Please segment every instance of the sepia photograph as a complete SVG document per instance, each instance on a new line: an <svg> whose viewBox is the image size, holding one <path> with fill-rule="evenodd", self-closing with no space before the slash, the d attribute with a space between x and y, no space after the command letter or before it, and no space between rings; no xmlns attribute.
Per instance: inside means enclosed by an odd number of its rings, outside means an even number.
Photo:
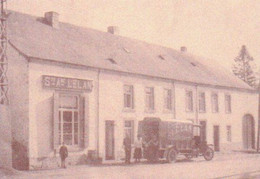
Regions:
<svg viewBox="0 0 260 179"><path fill-rule="evenodd" d="M0 0L0 179L9 179L138 179L260 179L260 18L260 0L254 0L30 0Z"/></svg>

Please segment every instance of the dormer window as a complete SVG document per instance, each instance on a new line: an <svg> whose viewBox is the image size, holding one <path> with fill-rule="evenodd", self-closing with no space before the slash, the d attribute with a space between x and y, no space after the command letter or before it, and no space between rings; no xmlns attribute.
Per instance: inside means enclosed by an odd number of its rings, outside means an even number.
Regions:
<svg viewBox="0 0 260 179"><path fill-rule="evenodd" d="M130 53L130 50L124 47L123 46L123 50L128 53Z"/></svg>
<svg viewBox="0 0 260 179"><path fill-rule="evenodd" d="M113 64L117 64L117 62L112 58L110 58L106 59L111 63Z"/></svg>
<svg viewBox="0 0 260 179"><path fill-rule="evenodd" d="M158 56L161 60L165 60L165 57L162 55L158 55Z"/></svg>
<svg viewBox="0 0 260 179"><path fill-rule="evenodd" d="M196 66L197 66L194 62L190 62L191 65L195 67Z"/></svg>

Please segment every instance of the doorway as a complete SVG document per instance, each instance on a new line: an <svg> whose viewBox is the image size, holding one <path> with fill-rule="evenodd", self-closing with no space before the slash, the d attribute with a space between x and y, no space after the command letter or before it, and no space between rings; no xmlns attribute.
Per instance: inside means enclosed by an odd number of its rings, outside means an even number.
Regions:
<svg viewBox="0 0 260 179"><path fill-rule="evenodd" d="M214 150L216 151L220 151L219 140L219 126L218 125L214 125L214 131L213 135L214 145Z"/></svg>
<svg viewBox="0 0 260 179"><path fill-rule="evenodd" d="M255 127L253 116L249 114L248 114L243 117L242 128L243 141L243 145L244 149L254 149L255 147Z"/></svg>
<svg viewBox="0 0 260 179"><path fill-rule="evenodd" d="M201 129L200 128L200 133L201 141L206 141L207 137L206 136L207 132L206 134L207 130L206 132L206 121L200 121Z"/></svg>
<svg viewBox="0 0 260 179"><path fill-rule="evenodd" d="M106 145L105 152L105 156L106 160L113 160L115 159L114 144L114 121L112 121L108 120L110 121L105 121L105 147Z"/></svg>

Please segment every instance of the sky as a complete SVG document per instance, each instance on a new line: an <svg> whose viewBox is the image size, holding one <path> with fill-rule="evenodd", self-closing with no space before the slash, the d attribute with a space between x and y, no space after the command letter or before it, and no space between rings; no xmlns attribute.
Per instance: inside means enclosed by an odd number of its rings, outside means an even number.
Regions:
<svg viewBox="0 0 260 179"><path fill-rule="evenodd" d="M189 53L208 58L212 63L216 61L221 64L226 68L230 69L235 57L237 56L242 45L246 45L251 56L255 59L254 62L256 66L260 66L260 0L8 0L8 9L38 16L43 16L44 12L51 11L57 11L60 15L60 21L104 31L111 25L119 27L119 35L141 40L151 43L178 49L182 46L186 46Z"/></svg>

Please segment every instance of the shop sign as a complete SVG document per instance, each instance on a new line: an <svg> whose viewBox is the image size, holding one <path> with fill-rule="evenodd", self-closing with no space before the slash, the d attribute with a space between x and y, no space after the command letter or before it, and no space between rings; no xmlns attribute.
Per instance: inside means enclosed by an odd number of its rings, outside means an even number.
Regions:
<svg viewBox="0 0 260 179"><path fill-rule="evenodd" d="M69 90L86 91L92 91L93 86L93 82L92 80L88 80L72 78L61 77L44 75L42 77L42 83L44 88L56 89L63 90Z"/></svg>

